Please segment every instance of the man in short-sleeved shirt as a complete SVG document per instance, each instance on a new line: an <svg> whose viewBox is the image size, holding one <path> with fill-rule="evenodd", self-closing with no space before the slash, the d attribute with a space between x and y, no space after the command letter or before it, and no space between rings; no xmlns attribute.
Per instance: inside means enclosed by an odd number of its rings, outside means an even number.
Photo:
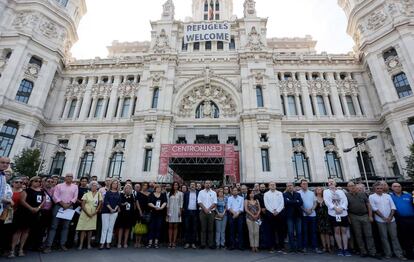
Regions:
<svg viewBox="0 0 414 262"><path fill-rule="evenodd" d="M201 249L205 248L207 243L211 249L215 249L214 234L214 226L215 216L214 211L216 207L217 203L217 194L211 188L211 181L205 181L205 189L200 191L198 195L198 199L197 202L200 208L200 212L201 236ZM208 239L208 244L207 242Z"/></svg>

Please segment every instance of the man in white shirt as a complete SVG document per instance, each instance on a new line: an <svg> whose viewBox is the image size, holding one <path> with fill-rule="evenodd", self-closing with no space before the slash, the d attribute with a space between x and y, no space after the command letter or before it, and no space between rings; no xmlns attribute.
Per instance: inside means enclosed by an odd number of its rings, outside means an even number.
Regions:
<svg viewBox="0 0 414 262"><path fill-rule="evenodd" d="M265 218L268 226L268 245L272 254L276 248L281 254L284 246L284 233L283 227L286 223L285 222L280 214L284 208L284 198L282 193L276 190L276 183L272 181L269 185L269 191L264 194L264 203L266 210L266 214ZM277 240L275 235L277 234Z"/></svg>
<svg viewBox="0 0 414 262"><path fill-rule="evenodd" d="M232 196L228 198L227 208L228 212L228 218L230 229L230 250L234 250L237 246L239 250L243 250L243 236L244 214L243 216L244 208L244 198L238 194L238 190L236 187L232 189Z"/></svg>
<svg viewBox="0 0 414 262"><path fill-rule="evenodd" d="M213 211L215 210L217 203L217 194L211 188L211 181L205 181L205 189L200 191L199 193L197 202L200 208L200 213L201 235L200 240L201 238L201 244L200 248L203 249L205 248L207 244L206 235L208 235L208 244L211 250L215 248L214 235L214 229L215 215Z"/></svg>
<svg viewBox="0 0 414 262"><path fill-rule="evenodd" d="M328 212L329 218L334 229L334 233L336 242L338 246L338 256L352 256L348 249L348 236L347 231L349 226L348 215L347 208L348 210L348 201L346 196L344 192L336 188L336 182L332 179L328 179L328 189L324 190L323 196L325 204L328 208Z"/></svg>
<svg viewBox="0 0 414 262"><path fill-rule="evenodd" d="M318 249L317 236L317 225L316 214L315 210L317 205L317 199L315 193L308 189L308 182L306 179L302 179L300 184L301 188L299 192L303 201L303 205L302 208L303 212L303 216L302 220L303 226L302 230L303 236L303 244L304 252L306 252L308 248L309 237L310 235L312 248L317 254L323 253Z"/></svg>
<svg viewBox="0 0 414 262"><path fill-rule="evenodd" d="M375 220L377 223L386 259L391 258L392 254L390 244L388 238L390 237L393 250L396 256L401 260L408 260L404 257L397 235L397 228L394 216L396 209L394 202L389 194L384 193L384 187L380 182L374 183L375 194L369 196L369 200L372 210L375 214Z"/></svg>

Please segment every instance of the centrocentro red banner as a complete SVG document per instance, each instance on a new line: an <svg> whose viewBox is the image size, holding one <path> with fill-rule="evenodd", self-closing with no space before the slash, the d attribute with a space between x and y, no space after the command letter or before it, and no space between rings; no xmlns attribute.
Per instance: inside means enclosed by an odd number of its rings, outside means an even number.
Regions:
<svg viewBox="0 0 414 262"><path fill-rule="evenodd" d="M215 157L225 157L225 145L215 144L190 144L192 145L186 144L165 144L161 146L161 157L168 158L192 158L196 157L201 158L206 157L204 158Z"/></svg>

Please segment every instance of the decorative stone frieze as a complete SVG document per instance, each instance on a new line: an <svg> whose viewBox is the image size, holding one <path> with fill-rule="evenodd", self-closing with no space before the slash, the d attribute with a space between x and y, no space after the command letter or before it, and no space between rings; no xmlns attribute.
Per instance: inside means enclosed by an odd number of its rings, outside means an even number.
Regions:
<svg viewBox="0 0 414 262"><path fill-rule="evenodd" d="M264 47L264 43L262 42L261 35L257 32L256 27L252 27L252 28L249 34L248 35L248 42L246 46L246 47L252 51L261 51Z"/></svg>
<svg viewBox="0 0 414 262"><path fill-rule="evenodd" d="M348 79L349 80L337 80L336 83L338 91L338 93L345 95L358 95L359 91L358 89L358 85L357 81Z"/></svg>
<svg viewBox="0 0 414 262"><path fill-rule="evenodd" d="M280 91L282 94L293 95L300 94L301 92L301 82L296 80L291 79L289 80L283 80L279 82L279 85Z"/></svg>
<svg viewBox="0 0 414 262"><path fill-rule="evenodd" d="M92 96L99 97L109 97L112 91L112 84L94 84L91 90Z"/></svg>
<svg viewBox="0 0 414 262"><path fill-rule="evenodd" d="M310 94L319 95L326 95L330 93L330 85L329 81L325 80L309 80L308 83L309 92Z"/></svg>
<svg viewBox="0 0 414 262"><path fill-rule="evenodd" d="M74 98L83 97L85 93L86 89L86 85L84 84L78 85L80 84L70 84L66 89L65 97L68 98Z"/></svg>

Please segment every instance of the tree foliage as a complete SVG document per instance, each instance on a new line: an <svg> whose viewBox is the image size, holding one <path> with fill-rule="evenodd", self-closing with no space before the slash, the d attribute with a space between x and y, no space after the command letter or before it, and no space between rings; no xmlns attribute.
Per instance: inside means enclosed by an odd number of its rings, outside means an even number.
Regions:
<svg viewBox="0 0 414 262"><path fill-rule="evenodd" d="M410 150L411 154L405 158L407 165L406 170L407 168L407 173L414 181L414 144L413 143L410 147Z"/></svg>
<svg viewBox="0 0 414 262"><path fill-rule="evenodd" d="M37 170L39 169L39 165L42 165L42 169L41 167L40 170L43 170L43 164L41 160L41 153L39 149L24 149L20 154L13 159L14 161L14 172L24 176L32 177L37 175Z"/></svg>

